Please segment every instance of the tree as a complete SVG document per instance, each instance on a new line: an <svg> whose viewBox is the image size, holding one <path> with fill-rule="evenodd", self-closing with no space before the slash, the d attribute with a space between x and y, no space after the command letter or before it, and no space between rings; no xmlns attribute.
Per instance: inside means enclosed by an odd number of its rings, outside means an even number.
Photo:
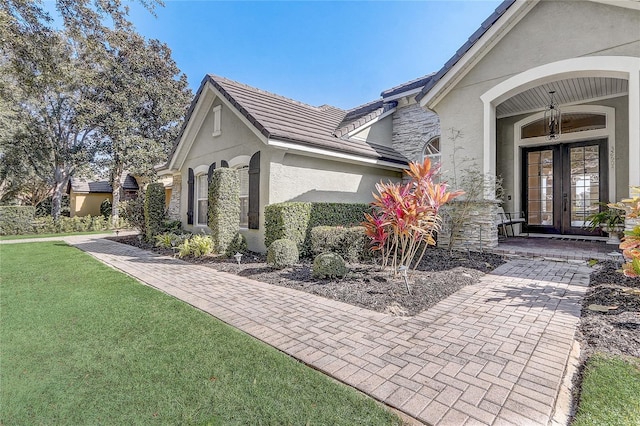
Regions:
<svg viewBox="0 0 640 426"><path fill-rule="evenodd" d="M4 74L3 97L16 107L19 122L23 124L20 130L12 135L13 146L6 152L21 154L29 169L43 181L52 183L53 190L52 214L56 219L59 215L62 196L72 174L92 160L102 141L102 136L96 132L93 83L96 73L87 60L87 45L70 38L65 32L45 31L34 33L28 28L22 32L16 28L25 44L11 46L5 50L9 72ZM12 79L16 84L7 84ZM28 175L21 178L26 180Z"/></svg>
<svg viewBox="0 0 640 426"><path fill-rule="evenodd" d="M98 79L102 114L100 130L107 141L104 152L110 171L113 194L112 212L113 220L117 221L121 185L120 178L124 171L131 171L134 175L155 176L154 166L165 160L178 131L191 97L191 93L187 85L186 76L182 74L171 57L171 51L166 45L156 40L146 40L126 25L116 29L108 35L107 53Z"/></svg>
<svg viewBox="0 0 640 426"><path fill-rule="evenodd" d="M161 72L165 65L172 78L179 73L167 47L155 41L147 43L133 29L127 18L128 8L118 0L56 0L56 8L63 19L64 31L53 30L51 17L42 9L40 1L22 0L0 0L0 59L2 63L2 97L7 96L17 108L21 122L26 123L22 149L35 172L45 180L50 179L53 183L52 216L59 217L62 194L71 176L81 168L94 161L97 153L105 154L114 164L127 165L118 157L134 158L134 154L119 148L122 140L155 158L156 147L150 143L153 139L165 147L177 120L169 102L158 102L157 97L145 96L146 92L136 92L142 96L138 104L126 105L133 97L120 97L117 92L125 92L146 80L142 77L155 71L158 79L149 81L159 83L168 75ZM183 75L179 80L172 79L177 90L166 92L167 99L185 92L186 83ZM101 81L110 70L123 78L112 80L106 88ZM162 2L153 0L138 0L151 11ZM127 67L118 57L134 57L129 63L138 65L140 73L132 66ZM114 127L108 129L102 120L114 113ZM8 90L9 82L15 83L19 90ZM147 68L143 67L144 54L149 54ZM134 115L141 113L145 119L133 120ZM115 85L124 82L129 83L119 88ZM142 52L134 52L139 46L144 48ZM184 107L178 98L179 109ZM122 74L132 71L132 76ZM166 89L166 84L157 90ZM157 113L158 117L148 118Z"/></svg>

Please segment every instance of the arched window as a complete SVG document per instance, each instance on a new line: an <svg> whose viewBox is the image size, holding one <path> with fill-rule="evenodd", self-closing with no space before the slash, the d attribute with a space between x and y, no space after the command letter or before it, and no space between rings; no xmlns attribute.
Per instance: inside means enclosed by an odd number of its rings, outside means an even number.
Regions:
<svg viewBox="0 0 640 426"><path fill-rule="evenodd" d="M423 149L422 154L421 161L424 161L425 158L430 158L433 163L441 163L440 142L440 136L435 136L428 141L425 145Z"/></svg>
<svg viewBox="0 0 640 426"><path fill-rule="evenodd" d="M249 197L249 165L243 166L237 168L239 176L239 187L240 209L240 226L243 228L248 228Z"/></svg>

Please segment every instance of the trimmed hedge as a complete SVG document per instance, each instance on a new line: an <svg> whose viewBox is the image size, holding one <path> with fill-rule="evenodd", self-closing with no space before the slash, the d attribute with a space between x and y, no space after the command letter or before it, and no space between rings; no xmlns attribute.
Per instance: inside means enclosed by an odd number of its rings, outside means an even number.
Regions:
<svg viewBox="0 0 640 426"><path fill-rule="evenodd" d="M299 260L299 254L295 242L287 239L280 239L273 242L269 247L267 253L267 264L276 269L282 269L289 266L295 265Z"/></svg>
<svg viewBox="0 0 640 426"><path fill-rule="evenodd" d="M218 253L226 253L230 245L234 243L240 222L239 176L236 170L228 168L218 168L213 171L209 185L208 204L208 226L211 231L214 244L214 251Z"/></svg>
<svg viewBox="0 0 640 426"><path fill-rule="evenodd" d="M351 263L366 258L367 248L367 241L364 227L360 226L346 228L333 226L318 226L311 229L310 240L311 253L315 256L327 252L332 252L338 254Z"/></svg>
<svg viewBox="0 0 640 426"><path fill-rule="evenodd" d="M0 235L18 235L32 232L33 230L32 221L33 223L36 209L32 206L0 206Z"/></svg>
<svg viewBox="0 0 640 426"><path fill-rule="evenodd" d="M362 203L291 202L274 204L265 207L265 244L268 248L274 240L285 238L295 242L301 255L306 256L311 255L311 229L318 226L343 226L347 227L361 224L364 220L364 213L371 213L370 205Z"/></svg>
<svg viewBox="0 0 640 426"><path fill-rule="evenodd" d="M165 191L163 183L152 183L147 186L144 203L145 231L146 241L153 241L154 237L164 231L165 211Z"/></svg>

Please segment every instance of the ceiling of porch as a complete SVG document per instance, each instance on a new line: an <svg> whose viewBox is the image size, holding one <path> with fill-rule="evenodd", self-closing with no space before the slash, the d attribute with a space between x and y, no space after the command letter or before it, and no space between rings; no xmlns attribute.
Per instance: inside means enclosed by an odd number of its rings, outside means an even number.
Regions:
<svg viewBox="0 0 640 426"><path fill-rule="evenodd" d="M549 91L555 91L555 99L559 106L584 102L600 98L622 96L628 92L628 81L624 79L597 77L582 77L556 81L535 87L511 97L496 107L496 116L500 118L543 110L549 102Z"/></svg>

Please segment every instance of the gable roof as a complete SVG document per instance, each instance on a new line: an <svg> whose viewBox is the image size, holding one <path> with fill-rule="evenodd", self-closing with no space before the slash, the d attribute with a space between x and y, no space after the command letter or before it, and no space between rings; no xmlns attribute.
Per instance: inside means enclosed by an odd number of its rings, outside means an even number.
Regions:
<svg viewBox="0 0 640 426"><path fill-rule="evenodd" d="M77 193L112 193L113 191L110 182L106 180L95 181L91 181L84 178L80 178L72 177L70 180L67 191L68 193L72 190ZM120 181L123 190L137 191L139 188L137 181L132 175L125 171L120 175Z"/></svg>
<svg viewBox="0 0 640 426"><path fill-rule="evenodd" d="M203 80L188 112L176 144L171 152L167 165L170 164L197 104L207 85L213 87L218 94L223 97L263 135L269 140L274 140L341 153L349 154L404 165L409 161L393 149L370 143L345 137L347 132L339 131L343 127L376 111L377 107L367 106L348 111L327 105L317 107L306 104L222 77L208 74ZM369 117L365 123L373 118Z"/></svg>
<svg viewBox="0 0 640 426"><path fill-rule="evenodd" d="M444 66L429 79L416 98L418 102L454 67L459 61L494 24L517 0L504 0L494 11L456 52L444 65Z"/></svg>
<svg viewBox="0 0 640 426"><path fill-rule="evenodd" d="M435 74L434 72L429 74L410 81L391 88L383 91L380 95L383 99L388 98L414 90L423 88L427 84L429 83Z"/></svg>
<svg viewBox="0 0 640 426"><path fill-rule="evenodd" d="M386 102L381 99L356 107L347 112L342 121L334 132L334 135L341 138L345 136L350 132L361 127L366 124L374 120L384 114L394 110L398 106L396 101Z"/></svg>

